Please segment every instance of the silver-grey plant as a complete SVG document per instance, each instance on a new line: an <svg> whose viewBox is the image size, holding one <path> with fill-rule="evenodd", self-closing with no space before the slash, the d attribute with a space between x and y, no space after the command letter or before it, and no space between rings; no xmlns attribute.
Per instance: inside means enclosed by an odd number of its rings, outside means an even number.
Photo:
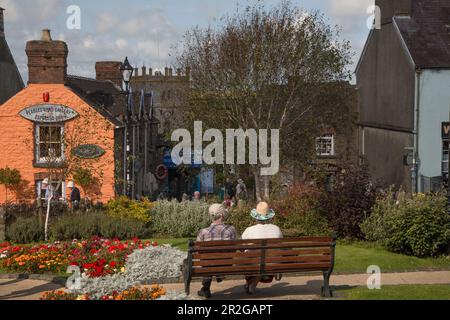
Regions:
<svg viewBox="0 0 450 320"><path fill-rule="evenodd" d="M150 247L140 250L135 250L128 258L125 265L125 272L108 276L97 278L90 278L83 276L81 280L81 289L74 292L84 294L89 294L92 298L97 299L114 291L120 292L128 289L134 286L150 283L157 283L166 279L179 278L182 274L183 261L188 257L186 253L178 249L165 245L167 246ZM184 299L182 294L178 293L172 293L166 298L170 300L179 300L174 298Z"/></svg>

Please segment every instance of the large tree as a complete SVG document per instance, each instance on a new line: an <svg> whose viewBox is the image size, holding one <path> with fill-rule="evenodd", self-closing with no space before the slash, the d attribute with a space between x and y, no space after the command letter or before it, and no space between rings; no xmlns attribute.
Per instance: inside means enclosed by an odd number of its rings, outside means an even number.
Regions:
<svg viewBox="0 0 450 320"><path fill-rule="evenodd" d="M182 51L178 56L179 67L191 69L192 82L187 94L188 105L185 109L187 126L192 126L194 121L202 121L204 128L231 129L280 129L280 159L284 165L291 164L304 165L315 153L315 138L326 130L347 124L351 116L349 109L349 84L350 74L347 68L350 62L351 54L348 42L340 39L339 28L329 26L325 21L324 16L317 12L307 12L293 5L287 0L275 7L267 9L260 2L230 16L223 17L219 26L202 29L197 27L187 32ZM250 168L255 177L257 200L269 197L270 177L261 176L260 165L251 165Z"/></svg>

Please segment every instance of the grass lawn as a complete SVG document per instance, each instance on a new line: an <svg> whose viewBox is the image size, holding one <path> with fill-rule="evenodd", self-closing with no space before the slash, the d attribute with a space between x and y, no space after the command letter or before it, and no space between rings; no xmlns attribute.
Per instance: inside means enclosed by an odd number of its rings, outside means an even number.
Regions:
<svg viewBox="0 0 450 320"><path fill-rule="evenodd" d="M336 294L338 294L340 298L351 300L450 300L450 285L396 285L392 286L384 286L379 290L370 290L365 287L360 287L348 289L337 290Z"/></svg>
<svg viewBox="0 0 450 320"><path fill-rule="evenodd" d="M390 252L374 244L361 242L355 243L338 243L336 250L336 256L335 273L366 273L368 267L372 265L376 265L380 267L382 272L394 272L440 270L450 270L450 258L419 258L393 253ZM156 241L160 244L171 244L174 246L186 251L188 246L188 239L150 239Z"/></svg>
<svg viewBox="0 0 450 320"><path fill-rule="evenodd" d="M338 243L336 250L336 259L335 272L340 273L366 273L367 269L370 265L376 265L380 267L382 272L424 271L433 270L450 270L450 258L420 258L408 256L400 254L392 253L381 247L374 244L359 242L350 244L344 243Z"/></svg>

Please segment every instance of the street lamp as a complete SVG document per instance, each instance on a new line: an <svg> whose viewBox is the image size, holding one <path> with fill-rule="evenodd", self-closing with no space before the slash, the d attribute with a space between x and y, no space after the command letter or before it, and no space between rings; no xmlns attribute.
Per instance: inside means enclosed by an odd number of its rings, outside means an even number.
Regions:
<svg viewBox="0 0 450 320"><path fill-rule="evenodd" d="M125 125L123 159L124 183L123 190L123 194L126 196L131 197L130 190L129 191L130 186L129 183L131 179L130 161L128 158L130 150L130 142L129 125L130 119L129 112L131 107L130 104L130 84L134 69L129 62L127 57L126 57L120 68L122 75L123 81L125 84L125 88L127 96L126 100Z"/></svg>
<svg viewBox="0 0 450 320"><path fill-rule="evenodd" d="M126 91L128 94L129 90L129 84L133 75L134 70L130 63L129 62L127 56L120 69L122 74L123 80L126 86Z"/></svg>

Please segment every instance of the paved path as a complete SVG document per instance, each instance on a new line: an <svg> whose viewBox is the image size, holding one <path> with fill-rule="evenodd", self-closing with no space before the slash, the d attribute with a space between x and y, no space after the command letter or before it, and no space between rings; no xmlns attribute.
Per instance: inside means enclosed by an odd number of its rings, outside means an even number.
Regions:
<svg viewBox="0 0 450 320"><path fill-rule="evenodd" d="M279 282L275 282L272 284L261 284L256 294L250 297L251 299L264 300L307 300L320 299L319 295L322 284L322 276L301 276L299 277L285 277ZM61 289L60 285L55 284L40 280L14 279L0 279L0 300L38 300L42 293L46 291ZM382 274L381 279L382 285L419 284L450 284L450 271L437 271L435 272L416 272L402 273ZM224 300L230 300L249 299L243 288L244 280L229 280L219 284L214 282L212 286L213 295L213 299ZM359 286L365 286L369 275L365 274L356 274L352 275L335 275L331 277L331 285L336 288L341 288ZM164 287L169 291L184 291L184 284L165 284ZM191 285L191 292L196 298L196 292L201 288L201 283L194 281Z"/></svg>

